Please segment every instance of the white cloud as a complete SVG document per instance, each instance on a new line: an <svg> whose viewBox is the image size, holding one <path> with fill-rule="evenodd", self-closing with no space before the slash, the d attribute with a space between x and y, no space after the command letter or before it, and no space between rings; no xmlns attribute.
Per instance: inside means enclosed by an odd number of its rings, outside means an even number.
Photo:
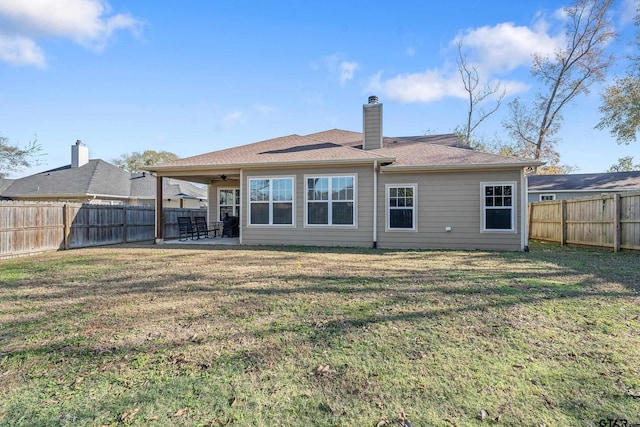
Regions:
<svg viewBox="0 0 640 427"><path fill-rule="evenodd" d="M342 61L340 65L340 85L343 86L345 85L347 81L353 79L354 72L359 68L359 65L355 62Z"/></svg>
<svg viewBox="0 0 640 427"><path fill-rule="evenodd" d="M369 91L383 93L386 97L403 102L429 102L438 100L446 96L464 96L463 89L458 76L453 74L445 76L438 70L428 70L421 73L414 73L402 74L386 80L382 80L382 73L380 72L371 79L369 85Z"/></svg>
<svg viewBox="0 0 640 427"><path fill-rule="evenodd" d="M512 23L501 23L491 27L486 26L471 30L456 38L453 43L461 42L464 48L473 52L473 58L477 59L483 71L509 71L521 66L530 64L531 59L534 54L539 54L543 56L551 55L557 49L564 45L564 37L563 33L553 36L548 34L548 27L544 20L539 20L533 27L517 26Z"/></svg>
<svg viewBox="0 0 640 427"><path fill-rule="evenodd" d="M632 23L636 15L640 10L640 0L623 0L621 8L621 24L626 25Z"/></svg>
<svg viewBox="0 0 640 427"><path fill-rule="evenodd" d="M405 52L407 56L412 57L415 55L416 51L413 47L409 47L405 49Z"/></svg>
<svg viewBox="0 0 640 427"><path fill-rule="evenodd" d="M7 37L0 34L0 60L7 62L13 65L30 65L42 68L45 66L46 62L43 52L32 40L19 36Z"/></svg>
<svg viewBox="0 0 640 427"><path fill-rule="evenodd" d="M272 105L264 104L254 104L253 107L258 113L265 115L271 115L276 113L279 111L278 107Z"/></svg>
<svg viewBox="0 0 640 427"><path fill-rule="evenodd" d="M359 64L356 62L352 62L342 59L337 53L324 57L324 61L329 72L333 76L337 76L340 84L340 86L345 86L346 82L353 79L355 71L359 68Z"/></svg>
<svg viewBox="0 0 640 427"><path fill-rule="evenodd" d="M69 39L85 47L98 51L103 50L117 30L127 30L136 33L141 28L141 23L129 14L111 14L111 9L106 0L66 0L62 3L58 0L30 0L26 1L0 0L0 16L4 21L3 27L0 31L5 38L12 37L27 40L36 48L36 41L39 37L50 36Z"/></svg>
<svg viewBox="0 0 640 427"><path fill-rule="evenodd" d="M456 45L461 42L468 61L476 66L482 79L494 82L500 80L510 96L527 90L529 85L512 79L505 81L501 76L519 67L530 66L533 54L548 55L563 46L564 37L561 32L557 35L551 35L548 24L542 19L538 19L531 27L517 26L512 23L501 23L494 26L486 26L467 30L450 42L450 53L457 52ZM437 67L420 72L400 74L386 79L382 79L382 71L371 78L367 90L376 91L388 98L404 102L431 102L447 97L457 97L461 98L466 96L457 68Z"/></svg>
<svg viewBox="0 0 640 427"><path fill-rule="evenodd" d="M232 127L236 124L240 122L245 120L245 114L241 111L237 110L226 115L220 120L219 125L223 130L227 130Z"/></svg>

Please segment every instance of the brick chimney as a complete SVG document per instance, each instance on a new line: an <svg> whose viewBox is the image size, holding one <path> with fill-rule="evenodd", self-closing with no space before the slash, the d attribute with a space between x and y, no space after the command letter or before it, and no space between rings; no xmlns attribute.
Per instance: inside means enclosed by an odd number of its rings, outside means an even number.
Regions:
<svg viewBox="0 0 640 427"><path fill-rule="evenodd" d="M82 166L88 163L89 159L89 150L87 146L83 144L80 140L77 140L75 144L71 146L71 168L77 168Z"/></svg>
<svg viewBox="0 0 640 427"><path fill-rule="evenodd" d="M368 100L368 104L363 105L363 135L364 139L363 144L363 149L367 150L374 149L378 149L383 147L382 117L382 104L378 104L378 96L369 96Z"/></svg>

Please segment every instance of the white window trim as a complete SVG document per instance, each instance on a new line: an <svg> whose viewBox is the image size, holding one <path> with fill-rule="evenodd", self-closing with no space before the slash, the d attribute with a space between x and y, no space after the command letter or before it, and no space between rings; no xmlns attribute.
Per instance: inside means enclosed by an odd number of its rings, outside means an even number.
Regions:
<svg viewBox="0 0 640 427"><path fill-rule="evenodd" d="M333 174L306 174L303 176L304 182L304 227L316 228L319 227L357 228L358 210L358 204L357 202L358 198L357 189L358 187L357 174L349 173L337 173ZM308 178L328 178L330 182L333 177L349 177L353 178L353 224L308 224ZM345 201L337 201L341 203ZM330 209L328 213L332 213Z"/></svg>
<svg viewBox="0 0 640 427"><path fill-rule="evenodd" d="M248 176L246 186L247 190L246 201L247 199L246 215L248 228L296 228L296 181L295 176L271 176ZM251 191L250 182L253 180L268 180L272 183L274 179L292 179L292 224L273 224L273 196L272 198L273 185L270 184L269 189L269 224L251 224Z"/></svg>
<svg viewBox="0 0 640 427"><path fill-rule="evenodd" d="M481 233L517 233L516 221L517 193L516 195L517 186L515 181L505 181L503 182L480 182L480 188L481 220L480 229ZM485 187L490 186L508 186L508 184L512 186L511 226L511 229L485 229L486 219L485 192Z"/></svg>
<svg viewBox="0 0 640 427"><path fill-rule="evenodd" d="M404 183L385 184L385 213L386 217L385 222L385 232L418 232L417 222L418 224L418 207L417 203L418 199L418 183L402 184ZM390 228L390 213L391 207L389 202L390 200L390 188L413 188L413 228Z"/></svg>
<svg viewBox="0 0 640 427"><path fill-rule="evenodd" d="M539 201L544 201L542 200L543 196L550 196L552 197L551 200L547 200L549 201L553 201L556 200L556 194L554 193L541 193L543 194L539 194Z"/></svg>
<svg viewBox="0 0 640 427"><path fill-rule="evenodd" d="M215 210L216 208L216 218L218 218L216 221L222 221L222 218L219 218L220 212L220 205L221 191L225 191L232 190L234 191L234 200L235 198L235 191L240 191L240 187L218 187L217 190L217 196ZM240 209L240 201L239 199L237 206L234 202L233 206L238 208L239 211ZM231 206L229 205L223 205L226 206Z"/></svg>

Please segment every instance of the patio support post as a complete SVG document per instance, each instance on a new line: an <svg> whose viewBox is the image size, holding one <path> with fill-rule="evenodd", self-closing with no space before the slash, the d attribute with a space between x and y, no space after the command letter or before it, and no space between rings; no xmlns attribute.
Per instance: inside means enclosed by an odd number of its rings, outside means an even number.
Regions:
<svg viewBox="0 0 640 427"><path fill-rule="evenodd" d="M162 242L163 238L164 226L163 198L163 177L156 175L156 182L157 185L156 190L156 243Z"/></svg>

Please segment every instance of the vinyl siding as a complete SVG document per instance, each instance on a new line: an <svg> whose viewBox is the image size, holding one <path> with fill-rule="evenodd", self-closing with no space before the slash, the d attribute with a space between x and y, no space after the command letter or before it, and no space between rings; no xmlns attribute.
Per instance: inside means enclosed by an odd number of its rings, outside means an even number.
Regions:
<svg viewBox="0 0 640 427"><path fill-rule="evenodd" d="M521 250L520 217L520 171L505 171L485 172L471 171L469 172L444 173L384 174L379 176L378 194L380 210L378 217L378 247L382 248L471 249L508 250ZM514 201L516 232L481 232L482 210L480 182L502 182L515 183L515 201ZM386 184L417 184L417 231L386 231L387 214ZM448 226L453 228L449 233L444 229Z"/></svg>
<svg viewBox="0 0 640 427"><path fill-rule="evenodd" d="M521 250L520 197L520 170L510 171L486 171L386 174L378 175L378 202L377 247L395 249L466 249ZM244 171L241 186L241 229L242 243L249 245L293 245L371 247L373 243L373 165L358 167L339 167L282 169ZM305 176L331 176L344 174L356 176L356 226L305 226ZM259 178L294 177L294 226L263 226L247 225L248 197L247 187L249 178ZM482 211L481 194L481 183L515 183L515 232L481 232ZM417 231L386 231L387 211L386 184L417 184ZM209 187L209 206L214 216L217 208L217 182ZM235 182L227 181L218 185L233 187ZM453 227L451 232L445 232L447 226Z"/></svg>
<svg viewBox="0 0 640 427"><path fill-rule="evenodd" d="M366 167L307 168L251 171L244 171L241 193L243 207L241 216L242 232L242 243L252 245L303 245L369 247L372 245L373 203L373 165ZM305 226L305 176L317 175L324 176L345 175L355 175L356 226ZM248 207L247 188L249 178L262 177L266 178L285 177L294 176L294 226L263 226L249 225L247 218Z"/></svg>

